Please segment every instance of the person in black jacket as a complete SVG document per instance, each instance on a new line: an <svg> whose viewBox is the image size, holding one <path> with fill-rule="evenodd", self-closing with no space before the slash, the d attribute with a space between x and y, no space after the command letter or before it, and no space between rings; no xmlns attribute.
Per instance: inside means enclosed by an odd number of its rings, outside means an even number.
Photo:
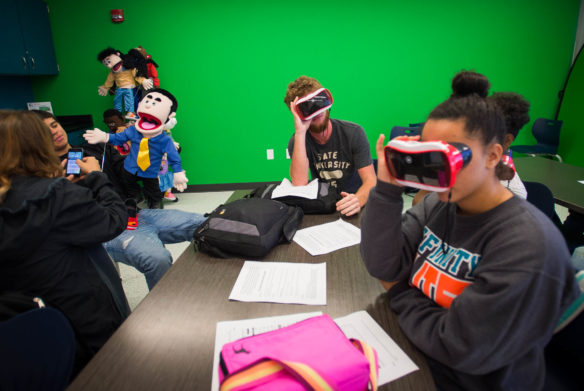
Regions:
<svg viewBox="0 0 584 391"><path fill-rule="evenodd" d="M76 333L78 343L75 361L74 375L88 362L119 326L123 320L106 285L100 277L87 252L87 248L111 239L123 232L127 224L126 207L105 175L99 171L99 163L95 158L87 157L77 161L81 169L81 177L63 177L63 170L54 149L51 133L35 113L0 110L0 212L0 291L22 292L34 296L42 297L47 305L61 310L71 323Z"/></svg>

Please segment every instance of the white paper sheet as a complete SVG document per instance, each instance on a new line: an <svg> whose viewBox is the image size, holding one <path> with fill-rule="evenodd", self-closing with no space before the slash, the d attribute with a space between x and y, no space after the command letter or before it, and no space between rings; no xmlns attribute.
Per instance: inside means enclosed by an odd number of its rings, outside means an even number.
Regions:
<svg viewBox="0 0 584 391"><path fill-rule="evenodd" d="M318 195L318 180L316 179L312 180L311 182L304 186L293 186L291 182L285 177L280 184L273 189L272 195L272 199L287 196L296 196L309 199L316 199Z"/></svg>
<svg viewBox="0 0 584 391"><path fill-rule="evenodd" d="M246 337L281 328L311 317L322 315L322 312L312 312L310 313L303 313L271 317L230 321L218 322L216 328L215 345L213 366L212 383L211 391L219 391L218 364L219 354L221 349L224 344Z"/></svg>
<svg viewBox="0 0 584 391"><path fill-rule="evenodd" d="M419 369L415 364L405 353L369 314L365 311L359 311L343 317L335 319L335 321L343 331L347 337L361 340L366 342L376 350L378 355L379 369L379 377L378 384L380 385L388 383L396 379Z"/></svg>
<svg viewBox="0 0 584 391"><path fill-rule="evenodd" d="M315 264L301 263L269 262L245 261L229 297L230 300L250 302L268 302L319 305L326 305L326 263Z"/></svg>
<svg viewBox="0 0 584 391"><path fill-rule="evenodd" d="M360 243L360 229L351 224L340 219L334 222L318 225L303 229L297 231L293 239L297 243L313 256L329 253L336 250L358 244Z"/></svg>

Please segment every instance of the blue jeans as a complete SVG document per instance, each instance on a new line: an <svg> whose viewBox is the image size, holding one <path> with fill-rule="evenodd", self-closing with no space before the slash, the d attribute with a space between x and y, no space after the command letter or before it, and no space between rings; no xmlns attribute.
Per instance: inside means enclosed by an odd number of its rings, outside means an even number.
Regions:
<svg viewBox="0 0 584 391"><path fill-rule="evenodd" d="M201 214L169 209L144 209L138 213L138 228L132 231L127 230L109 242L104 243L104 247L108 253L114 260L134 267L145 275L148 287L150 291L172 265L172 257L169 251L165 248L163 244L191 241L195 230L206 218Z"/></svg>
<svg viewBox="0 0 584 391"><path fill-rule="evenodd" d="M134 112L134 92L135 88L117 88L115 93L113 102L114 108L124 114L124 110L122 110L122 100L123 98L125 108L125 112Z"/></svg>

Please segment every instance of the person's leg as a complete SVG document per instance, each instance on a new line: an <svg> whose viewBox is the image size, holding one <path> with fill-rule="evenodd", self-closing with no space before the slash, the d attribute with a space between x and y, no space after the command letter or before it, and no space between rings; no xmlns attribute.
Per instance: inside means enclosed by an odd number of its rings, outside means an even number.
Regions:
<svg viewBox="0 0 584 391"><path fill-rule="evenodd" d="M133 113L134 111L134 89L128 88L129 89L124 89L124 104L126 113L130 112Z"/></svg>
<svg viewBox="0 0 584 391"><path fill-rule="evenodd" d="M152 209L161 209L162 206L163 192L160 191L159 185L158 178L141 178L144 186L144 194L148 202L148 207Z"/></svg>
<svg viewBox="0 0 584 391"><path fill-rule="evenodd" d="M140 198L141 188L137 182L139 178L124 170L124 181L126 190L126 194L127 198L132 198L139 202Z"/></svg>
<svg viewBox="0 0 584 391"><path fill-rule="evenodd" d="M123 93L122 89L118 88L117 88L115 93L113 103L114 109L118 110L118 111L122 112L122 103Z"/></svg>
<svg viewBox="0 0 584 391"><path fill-rule="evenodd" d="M194 232L206 219L203 215L196 213L192 213L179 210L175 210L165 209L166 210L145 209L140 212L140 221L144 221L156 231L162 243L177 243L185 241L192 241Z"/></svg>
<svg viewBox="0 0 584 391"><path fill-rule="evenodd" d="M145 275L146 281L150 291L154 286L172 265L172 256L159 238L155 229L142 218L142 214L148 210L141 210L138 216L138 228L133 231L125 231L119 236L108 242L104 243L104 247L110 256L116 261L132 266Z"/></svg>

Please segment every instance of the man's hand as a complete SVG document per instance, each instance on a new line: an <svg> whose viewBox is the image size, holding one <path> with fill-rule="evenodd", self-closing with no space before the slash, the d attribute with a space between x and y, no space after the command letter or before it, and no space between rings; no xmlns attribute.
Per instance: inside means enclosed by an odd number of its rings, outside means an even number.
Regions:
<svg viewBox="0 0 584 391"><path fill-rule="evenodd" d="M101 96L107 96L108 90L107 88L103 86L99 86L98 89L98 94Z"/></svg>
<svg viewBox="0 0 584 391"><path fill-rule="evenodd" d="M360 212L361 206L359 200L355 194L345 192L341 192L342 199L336 203L336 207L337 211L339 211L342 215L351 216Z"/></svg>
<svg viewBox="0 0 584 391"><path fill-rule="evenodd" d="M101 171L101 169L100 165L98 161L95 157L91 156L86 156L81 159L77 159L76 162L79 166L81 169L81 173L82 175L86 175L94 171Z"/></svg>
<svg viewBox="0 0 584 391"><path fill-rule="evenodd" d="M146 90L152 89L153 87L153 81L149 78L147 78L141 83L142 87Z"/></svg>
<svg viewBox="0 0 584 391"><path fill-rule="evenodd" d="M290 103L290 110L293 116L294 120L295 132L298 134L305 134L309 127L312 121L313 120L302 120L298 115L295 108L299 97L296 97L293 102Z"/></svg>
<svg viewBox="0 0 584 391"><path fill-rule="evenodd" d="M83 138L90 144L106 143L109 139L109 134L102 131L97 128L96 128L92 130L88 130L84 133Z"/></svg>
<svg viewBox="0 0 584 391"><path fill-rule="evenodd" d="M188 179L186 176L185 171L180 171L182 172L178 172L174 173L173 178L173 185L177 191L182 192L186 189L187 185Z"/></svg>
<svg viewBox="0 0 584 391"><path fill-rule="evenodd" d="M81 170L81 175L77 176L71 175L67 176L66 178L73 183L77 182L84 179L90 173L94 171L101 171L101 168L96 158L92 156L87 156L82 159L77 159L76 162L79 166ZM67 163L67 159L64 159L61 163L61 167L63 168L63 172L65 172L65 168Z"/></svg>

